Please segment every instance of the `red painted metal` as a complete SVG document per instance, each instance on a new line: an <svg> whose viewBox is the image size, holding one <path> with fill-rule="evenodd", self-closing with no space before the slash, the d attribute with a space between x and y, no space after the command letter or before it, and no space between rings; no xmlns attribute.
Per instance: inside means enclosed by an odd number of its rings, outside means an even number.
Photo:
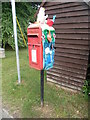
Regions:
<svg viewBox="0 0 90 120"><path fill-rule="evenodd" d="M29 63L30 67L34 68L38 70L42 70L43 68L43 51L42 40L42 36L41 38L42 34L42 31L40 27L38 26L30 26L32 27L28 27L27 31L28 41L28 45L29 59Z"/></svg>

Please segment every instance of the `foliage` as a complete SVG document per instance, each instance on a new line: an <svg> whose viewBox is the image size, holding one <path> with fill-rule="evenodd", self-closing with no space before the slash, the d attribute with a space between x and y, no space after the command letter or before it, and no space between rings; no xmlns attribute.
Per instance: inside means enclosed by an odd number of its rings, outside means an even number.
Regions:
<svg viewBox="0 0 90 120"><path fill-rule="evenodd" d="M88 65L87 74L87 80L85 80L83 88L83 92L85 93L85 97L88 98L89 95L90 97L90 72L89 74L90 68L90 64Z"/></svg>
<svg viewBox="0 0 90 120"><path fill-rule="evenodd" d="M5 2L7 3L2 3L2 38L4 46L5 48L5 44L9 44L9 46L11 46L14 50L15 46L14 38L13 27L12 14L12 10L11 3ZM27 29L29 21L32 22L34 22L34 15L36 11L36 9L35 5L32 5L32 3L24 2L17 2L16 5L16 15L18 19L22 30L25 38L27 42ZM17 30L18 42L18 46L20 47L24 47L24 43L19 29L17 25Z"/></svg>
<svg viewBox="0 0 90 120"><path fill-rule="evenodd" d="M90 81L86 80L85 81L83 88L83 92L84 92L86 97L88 98L88 96L90 93Z"/></svg>

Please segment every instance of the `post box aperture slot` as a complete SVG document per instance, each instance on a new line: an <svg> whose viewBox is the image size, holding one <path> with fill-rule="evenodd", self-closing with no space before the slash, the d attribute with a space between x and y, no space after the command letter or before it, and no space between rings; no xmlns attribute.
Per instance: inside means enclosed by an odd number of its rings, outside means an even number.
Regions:
<svg viewBox="0 0 90 120"><path fill-rule="evenodd" d="M28 34L28 37L33 38L38 38L38 34Z"/></svg>
<svg viewBox="0 0 90 120"><path fill-rule="evenodd" d="M40 42L39 34L33 33L35 34L29 33L28 36L28 43L35 45L35 44L39 44L40 43L39 40Z"/></svg>

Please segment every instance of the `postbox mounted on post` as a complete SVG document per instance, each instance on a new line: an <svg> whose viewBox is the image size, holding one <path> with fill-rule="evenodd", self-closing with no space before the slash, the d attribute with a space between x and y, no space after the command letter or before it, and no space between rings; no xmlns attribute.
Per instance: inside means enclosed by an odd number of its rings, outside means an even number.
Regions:
<svg viewBox="0 0 90 120"><path fill-rule="evenodd" d="M49 15L45 16L45 11L42 7L40 10L37 18L37 22L33 23L35 24L30 24L27 29L28 43L29 59L29 61L30 67L40 70L44 69L47 70L53 67L54 62L55 46L54 48L55 44L55 30L52 26L55 20L55 17L57 16L53 16L53 20L49 19L46 20L46 19L48 16Z"/></svg>
<svg viewBox="0 0 90 120"><path fill-rule="evenodd" d="M30 67L34 68L41 71L41 106L45 105L43 104L44 98L44 70L47 70L53 67L54 62L55 46L55 30L52 26L55 20L55 17L57 16L53 16L53 20L49 19L46 20L46 19L48 16L47 14L45 17L45 9L41 7L39 13L37 17L37 22L33 23L35 24L30 24L27 29L28 43L29 59L29 63Z"/></svg>

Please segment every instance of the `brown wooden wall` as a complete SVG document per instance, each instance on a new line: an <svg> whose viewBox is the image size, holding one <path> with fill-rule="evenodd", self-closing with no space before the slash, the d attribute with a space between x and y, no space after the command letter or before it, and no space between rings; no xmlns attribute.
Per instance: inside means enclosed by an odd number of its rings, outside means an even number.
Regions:
<svg viewBox="0 0 90 120"><path fill-rule="evenodd" d="M51 17L52 19L53 15L56 15L56 19L54 24L53 27L55 28L56 32L56 40L55 44L56 48L55 53L55 63L53 69L47 71L47 80L52 81L58 83L62 86L72 89L77 90L81 90L82 87L86 78L86 76L88 61L89 49L88 42L89 44L88 33L88 24L89 21L88 16L88 7L86 3L78 3L80 2L73 3L75 2L71 3L50 2L46 2L43 7L45 7L46 11L46 14L48 14L50 19Z"/></svg>

